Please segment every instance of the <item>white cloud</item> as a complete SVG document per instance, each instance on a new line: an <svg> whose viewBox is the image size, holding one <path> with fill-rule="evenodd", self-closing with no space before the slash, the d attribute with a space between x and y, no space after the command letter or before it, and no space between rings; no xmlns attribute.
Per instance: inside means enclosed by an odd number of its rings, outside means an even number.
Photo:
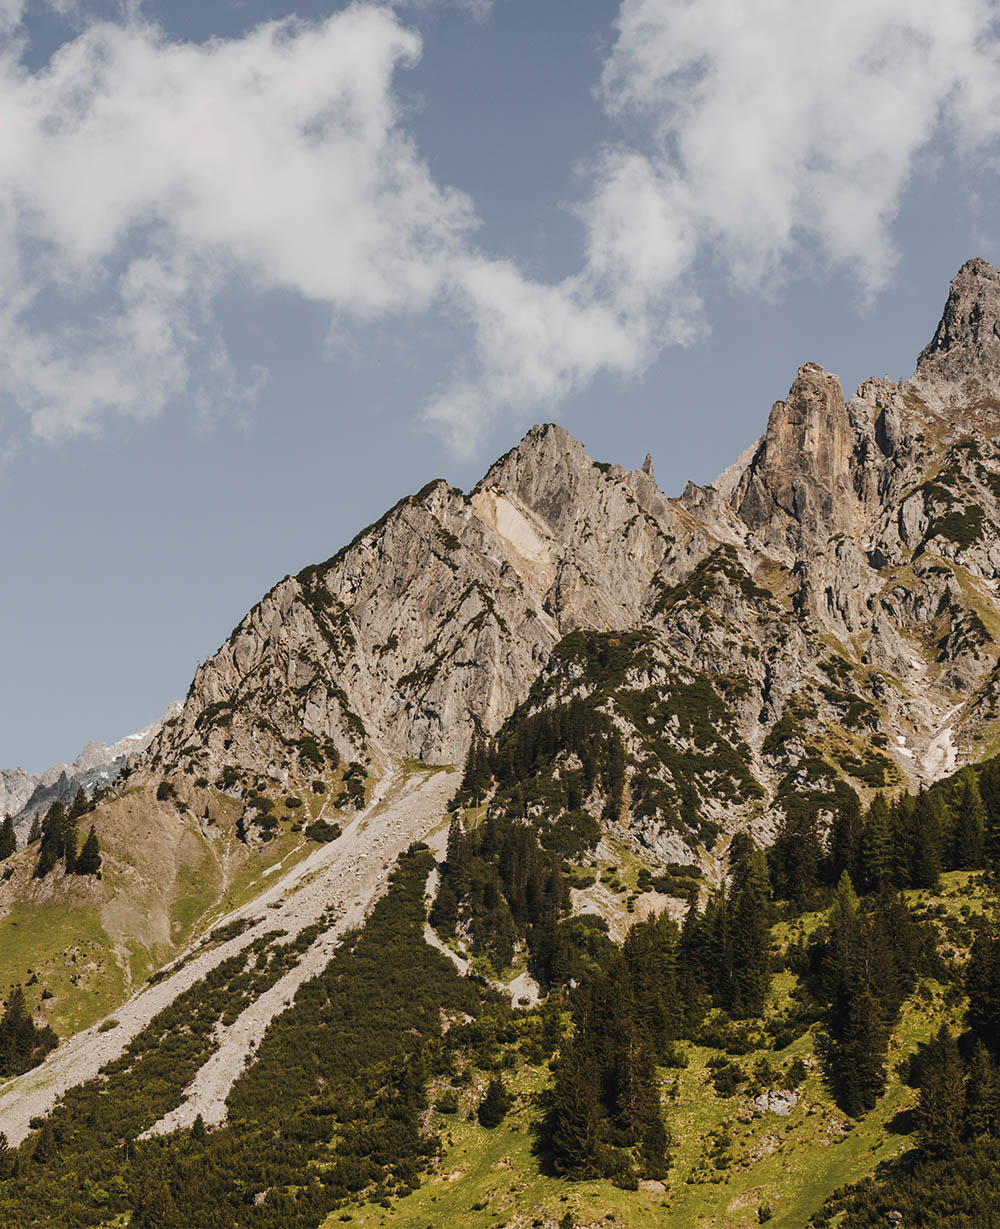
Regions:
<svg viewBox="0 0 1000 1229"><path fill-rule="evenodd" d="M782 274L805 242L817 244L832 264L851 268L870 292L885 285L896 258L889 230L921 149L939 132L973 148L996 137L998 119L996 6L986 0L843 0L821 5L782 0L750 5L732 0L622 0L616 44L604 70L601 95L611 113L643 127L650 145L644 157L665 185L660 204L677 234L696 232L699 245L716 249L741 285L756 289Z"/></svg>
<svg viewBox="0 0 1000 1229"><path fill-rule="evenodd" d="M767 294L782 284L804 252L818 252L831 269L847 269L868 298L887 284L896 260L891 227L912 174L934 136L952 142L960 154L977 156L996 139L1000 117L1000 80L995 3L977 0L834 0L822 5L793 0L621 0L616 40L603 73L598 96L621 127L621 142L597 153L588 172L590 188L576 210L586 229L581 273L546 294L519 281L518 294L543 307L548 327L523 328L524 308L508 295L509 311L489 311L485 293L472 315L478 322L479 369L431 406L430 419L467 432L499 405L545 406L603 370L637 372L667 345L699 336L701 321L691 278L699 259L719 263L739 289Z"/></svg>
<svg viewBox="0 0 1000 1229"><path fill-rule="evenodd" d="M369 320L391 312L422 312L443 292L455 254L463 252L476 216L465 196L436 185L398 121L392 74L419 56L420 41L385 9L356 4L317 26L289 20L260 27L240 39L196 45L171 43L156 27L142 23L93 25L60 49L45 70L29 74L19 64L15 45L0 62L0 265L5 293L0 309L1 387L30 413L35 433L46 438L96 428L109 413L149 416L180 397L194 377L219 369L219 335L213 324L213 298L234 274L258 290L286 289L352 319ZM52 326L54 301L65 310L62 325Z"/></svg>
<svg viewBox="0 0 1000 1229"><path fill-rule="evenodd" d="M26 69L16 34L0 49L0 392L28 414L34 435L47 439L98 429L113 415L149 417L182 400L207 410L214 400L246 401L266 377L256 370L241 384L218 323L217 296L236 281L250 292L285 291L325 307L335 319L361 322L443 309L473 330L468 359L424 416L466 451L492 413L545 411L603 371L634 376L667 345L690 340L703 328L691 275L703 258L721 262L742 289L766 290L780 282L803 249L819 250L832 267L850 268L868 293L884 285L893 269L892 222L917 161L936 134L964 153L980 151L997 136L999 74L993 4L983 0L834 0L823 6L785 0L623 0L599 96L620 127L620 142L595 152L577 210L584 240L579 272L554 285L531 280L510 262L492 260L476 246L477 215L468 197L437 182L405 126L394 75L419 59L421 42L390 7L358 2L317 24L289 19L201 45L178 43L138 16L88 25L41 69ZM0 0L0 30L16 30L21 0Z"/></svg>

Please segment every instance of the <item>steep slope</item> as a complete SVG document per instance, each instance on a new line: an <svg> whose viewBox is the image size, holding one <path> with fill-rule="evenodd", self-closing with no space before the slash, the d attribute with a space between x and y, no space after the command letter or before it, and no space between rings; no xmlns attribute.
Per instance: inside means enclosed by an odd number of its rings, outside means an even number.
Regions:
<svg viewBox="0 0 1000 1229"><path fill-rule="evenodd" d="M688 783L695 807L732 829L757 814L761 836L774 829L774 802L790 772L812 772L862 789L929 779L991 749L1000 732L999 609L996 592L1000 545L1000 405L991 396L1000 305L996 270L971 260L954 279L941 323L909 383L870 379L846 402L838 380L813 362L801 367L786 399L775 403L759 444L712 487L690 486L678 500L659 492L649 462L637 472L593 462L559 426L536 427L466 495L439 480L403 501L331 559L280 582L198 671L182 712L154 742L138 771L175 771L227 782L240 795L304 785L316 768L361 763L377 774L401 754L441 763L461 761L474 730L490 736L525 698L563 637L579 628L606 633L645 629L655 634L660 673L680 674L716 694L751 789L719 798L708 780ZM668 720L672 702L661 693L644 722Z"/></svg>
<svg viewBox="0 0 1000 1229"><path fill-rule="evenodd" d="M555 998L519 1016L506 1013L553 989L623 1014L612 1035L629 1047L629 998L659 1015L667 1071L681 1044L693 1070L668 1076L681 1106L704 1102L707 1072L723 1073L708 1113L673 1113L685 1135L673 1162L677 1214L754 1217L749 1171L767 1172L767 1194L784 1198L782 1140L757 1124L753 1105L807 1084L794 1123L803 1166L781 1223L799 1224L832 1189L900 1150L888 1113L913 1105L895 1067L938 1023L956 1020L963 991L957 962L974 938L964 897L990 908L982 870L1000 833L1000 790L987 772L975 816L969 780L883 808L886 878L864 869L858 800L939 778L993 747L1000 719L1000 460L995 341L1000 334L1000 273L974 260L955 277L942 322L910 382L868 381L847 401L836 377L807 362L756 443L715 484L666 499L651 472L593 462L561 427L534 427L467 495L438 480L397 505L330 559L280 581L197 671L186 700L90 813L104 857L101 877L35 873L34 846L15 852L0 876L0 982L33 978L27 1005L72 1040L0 1092L0 1129L26 1145L0 1195L21 1213L37 1175L54 1223L135 1212L153 1224L227 1200L234 1224L311 1225L356 1192L368 1203L408 1195L438 1144L427 1132L462 1107L471 1122L487 1073L519 1068L522 1150L554 1052L573 1053ZM888 985L916 991L893 1043L893 1089L813 1190L816 1150L846 1132L820 1070L834 1021L815 970L847 842L884 938L902 906L876 887L904 887L950 946L947 968L907 939L909 966L877 965ZM663 1074L636 1033L627 1081L636 1110L661 1127ZM664 909L676 919L700 890L681 935L660 920L634 940L635 986L605 980L631 918ZM769 862L740 832L768 846L786 818L807 814L818 874L799 893L787 847L801 832L788 825ZM746 1183L714 1196L695 1189L732 1160L733 1130ZM685 966L670 1037L663 996L680 952ZM662 1137L652 1156L645 1194L667 1195ZM956 833L971 814L977 853L963 862ZM355 933L399 859L407 870ZM426 1103L429 1074L455 1110ZM32 1116L53 1111L37 1140L27 1138ZM768 875L785 912L773 929ZM940 895L939 865L945 852L954 881ZM847 918L857 906L848 884L837 894ZM97 1160L112 1186L82 1178ZM880 800L864 823L877 837Z"/></svg>
<svg viewBox="0 0 1000 1229"><path fill-rule="evenodd" d="M771 412L764 435L717 483L668 500L658 489L649 459L638 471L595 462L557 425L534 427L467 495L438 480L401 502L330 559L280 581L197 671L188 696L91 817L107 857L104 879L87 885L59 874L35 881L29 850L0 885L0 924L14 925L14 910L69 905L100 921L103 973L115 968L121 994L175 952L235 891L251 893L266 867L309 850L305 828L324 805L343 815L363 806L373 784L408 755L433 764L461 763L474 736L494 736L539 713L582 701L603 714L624 745L623 789L613 808L598 789L584 804L606 829L655 863L695 862L717 876L730 835L747 826L764 844L776 833L789 796L806 790L828 822L847 793L928 781L990 751L1000 738L1000 604L1000 452L995 443L1000 402L993 400L1000 273L974 260L955 277L939 328L909 383L869 380L846 402L836 378L809 362ZM601 660L612 648L617 656L613 685Z"/></svg>

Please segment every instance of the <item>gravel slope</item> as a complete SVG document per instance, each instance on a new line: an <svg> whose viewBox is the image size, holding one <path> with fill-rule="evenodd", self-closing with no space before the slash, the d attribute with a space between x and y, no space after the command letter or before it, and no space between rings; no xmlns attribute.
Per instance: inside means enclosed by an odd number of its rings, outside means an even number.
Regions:
<svg viewBox="0 0 1000 1229"><path fill-rule="evenodd" d="M41 1066L7 1083L0 1092L0 1128L11 1145L19 1144L29 1132L30 1119L47 1114L65 1091L97 1075L101 1067L119 1057L127 1044L165 1007L222 961L249 946L257 938L274 929L285 930L290 939L321 918L329 907L337 911L336 921L307 949L298 965L245 1010L229 1028L220 1029L220 1047L197 1074L182 1103L151 1130L165 1131L189 1124L200 1111L207 1123L224 1119L226 1095L271 1019L288 1005L300 983L322 969L343 933L359 924L387 885L388 870L402 851L440 822L456 783L450 771L424 774L392 774L380 782L370 806L351 821L337 840L321 846L258 897L216 922L216 926L249 917L255 923L240 935L208 951L192 955L182 967L158 984L142 989L112 1014L118 1026L101 1034L99 1022L58 1047Z"/></svg>

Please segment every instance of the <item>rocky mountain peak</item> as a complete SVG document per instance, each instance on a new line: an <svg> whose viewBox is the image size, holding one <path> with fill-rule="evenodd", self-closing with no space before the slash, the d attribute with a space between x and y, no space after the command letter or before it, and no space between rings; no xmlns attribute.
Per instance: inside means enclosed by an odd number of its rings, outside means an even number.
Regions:
<svg viewBox="0 0 1000 1229"><path fill-rule="evenodd" d="M775 544L801 545L804 536L820 533L825 537L849 530L854 520L854 500L850 464L855 438L839 379L812 361L801 366L786 399L773 404L768 425L755 454L732 495L732 504L745 524Z"/></svg>
<svg viewBox="0 0 1000 1229"><path fill-rule="evenodd" d="M519 443L492 466L478 485L477 490L495 489L514 495L523 505L543 518L556 533L566 529L573 521L582 493L593 485L597 476L593 464L584 451L583 445L558 424L549 423L532 427Z"/></svg>
<svg viewBox="0 0 1000 1229"><path fill-rule="evenodd" d="M920 354L915 375L916 382L944 393L942 386L951 386L951 392L969 396L994 394L1000 389L1000 270L981 258L975 258L966 262L951 281L949 293L941 319L931 341Z"/></svg>

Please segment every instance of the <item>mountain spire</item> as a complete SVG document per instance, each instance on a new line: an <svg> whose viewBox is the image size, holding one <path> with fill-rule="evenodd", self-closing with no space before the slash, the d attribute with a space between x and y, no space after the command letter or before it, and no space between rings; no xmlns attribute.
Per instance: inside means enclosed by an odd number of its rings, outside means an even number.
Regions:
<svg viewBox="0 0 1000 1229"><path fill-rule="evenodd" d="M916 382L940 386L944 384L955 386L956 391L972 395L997 391L1000 386L1000 270L981 258L975 258L966 262L951 281L949 293L942 316L932 339L919 356L915 376Z"/></svg>

